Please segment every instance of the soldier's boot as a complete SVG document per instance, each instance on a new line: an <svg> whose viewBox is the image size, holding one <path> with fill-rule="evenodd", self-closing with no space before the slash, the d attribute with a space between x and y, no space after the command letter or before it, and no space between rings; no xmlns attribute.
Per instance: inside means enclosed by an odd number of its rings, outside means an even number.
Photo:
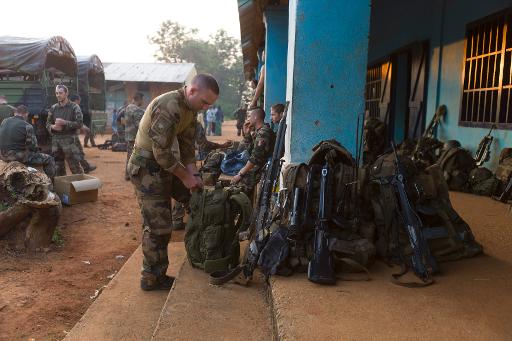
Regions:
<svg viewBox="0 0 512 341"><path fill-rule="evenodd" d="M82 159L80 162L80 166L81 165L83 169L85 174L87 174L93 171L98 167L94 165L89 163L86 159Z"/></svg>
<svg viewBox="0 0 512 341"><path fill-rule="evenodd" d="M145 291L162 290L169 290L171 289L175 279L174 277L165 275L159 276L158 277L154 274L142 270L142 275L140 283L141 289Z"/></svg>

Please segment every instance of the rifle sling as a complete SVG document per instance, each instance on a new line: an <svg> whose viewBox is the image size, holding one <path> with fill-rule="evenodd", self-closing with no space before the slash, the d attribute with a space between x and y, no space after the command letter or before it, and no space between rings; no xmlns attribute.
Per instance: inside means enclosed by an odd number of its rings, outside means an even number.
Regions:
<svg viewBox="0 0 512 341"><path fill-rule="evenodd" d="M241 265L229 271L216 271L211 273L209 277L209 282L211 285L215 285L219 286L224 284L230 281L235 278L243 271L244 267L245 266Z"/></svg>
<svg viewBox="0 0 512 341"><path fill-rule="evenodd" d="M362 272L358 273L345 273L339 272L336 274L336 278L341 280L348 281L370 281L371 277L368 269L356 261L352 259L344 257L338 257L335 252L332 252L332 257L339 262L344 263L349 266Z"/></svg>

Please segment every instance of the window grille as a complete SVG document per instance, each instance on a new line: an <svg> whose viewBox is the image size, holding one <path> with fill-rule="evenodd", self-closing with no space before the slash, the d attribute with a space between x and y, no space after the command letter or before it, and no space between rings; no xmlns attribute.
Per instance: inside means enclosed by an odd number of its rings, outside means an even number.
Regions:
<svg viewBox="0 0 512 341"><path fill-rule="evenodd" d="M467 26L466 37L466 47L464 63L463 86L460 120L460 126L488 127L494 124L503 129L512 129L512 62L512 33L511 29L512 9L498 14Z"/></svg>
<svg viewBox="0 0 512 341"><path fill-rule="evenodd" d="M366 81L365 94L365 110L369 112L370 117L376 118L380 118L380 110L379 106L381 97L381 93L382 75L382 64L377 65L367 69Z"/></svg>

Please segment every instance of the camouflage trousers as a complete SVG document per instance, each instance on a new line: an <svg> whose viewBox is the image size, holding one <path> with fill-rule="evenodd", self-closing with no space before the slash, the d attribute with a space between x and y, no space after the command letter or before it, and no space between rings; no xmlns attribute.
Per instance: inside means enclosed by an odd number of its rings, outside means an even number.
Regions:
<svg viewBox="0 0 512 341"><path fill-rule="evenodd" d="M52 135L52 153L55 160L56 168L56 175L59 176L66 175L65 161L67 161L70 169L73 174L83 174L84 172L82 166L80 165L80 161L82 158L83 149L82 151L76 144L81 144L77 135Z"/></svg>
<svg viewBox="0 0 512 341"><path fill-rule="evenodd" d="M134 145L134 141L127 141L126 144L127 142L126 148L127 146L127 155L125 167L125 177L128 181L129 177L128 170L128 163L132 154Z"/></svg>
<svg viewBox="0 0 512 341"><path fill-rule="evenodd" d="M171 237L172 225L171 200L173 198L182 202L189 200L190 194L181 181L171 174L159 167L156 161L144 159L136 155L132 155L128 164L127 170L134 188L143 220L143 229L142 242L143 260L142 271L151 273L158 277L165 275L169 264L167 249Z"/></svg>
<svg viewBox="0 0 512 341"><path fill-rule="evenodd" d="M82 167L84 171L84 172L88 172L90 168L90 164L88 162L85 158L85 153L83 149L82 145L79 138L77 138L75 142L76 144L76 146L80 152L80 160L79 162Z"/></svg>
<svg viewBox="0 0 512 341"><path fill-rule="evenodd" d="M45 173L52 181L55 176L56 172L55 162L53 157L47 154L42 153L38 152L16 151L10 151L1 154L0 159L6 162L16 161L32 167L42 166Z"/></svg>

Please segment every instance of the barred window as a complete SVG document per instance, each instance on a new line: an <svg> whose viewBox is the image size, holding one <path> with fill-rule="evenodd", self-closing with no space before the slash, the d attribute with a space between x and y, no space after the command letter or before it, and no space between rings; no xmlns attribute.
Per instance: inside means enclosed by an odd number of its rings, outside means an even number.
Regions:
<svg viewBox="0 0 512 341"><path fill-rule="evenodd" d="M467 26L466 37L466 51L464 65L463 89L460 118L460 126L488 127L494 124L503 129L512 129L512 74L511 70L512 48L512 33L511 29L512 9L498 14Z"/></svg>
<svg viewBox="0 0 512 341"><path fill-rule="evenodd" d="M379 107L381 95L382 73L382 64L377 65L367 69L366 81L365 94L365 110L369 112L370 117L376 118L380 118L380 111Z"/></svg>

